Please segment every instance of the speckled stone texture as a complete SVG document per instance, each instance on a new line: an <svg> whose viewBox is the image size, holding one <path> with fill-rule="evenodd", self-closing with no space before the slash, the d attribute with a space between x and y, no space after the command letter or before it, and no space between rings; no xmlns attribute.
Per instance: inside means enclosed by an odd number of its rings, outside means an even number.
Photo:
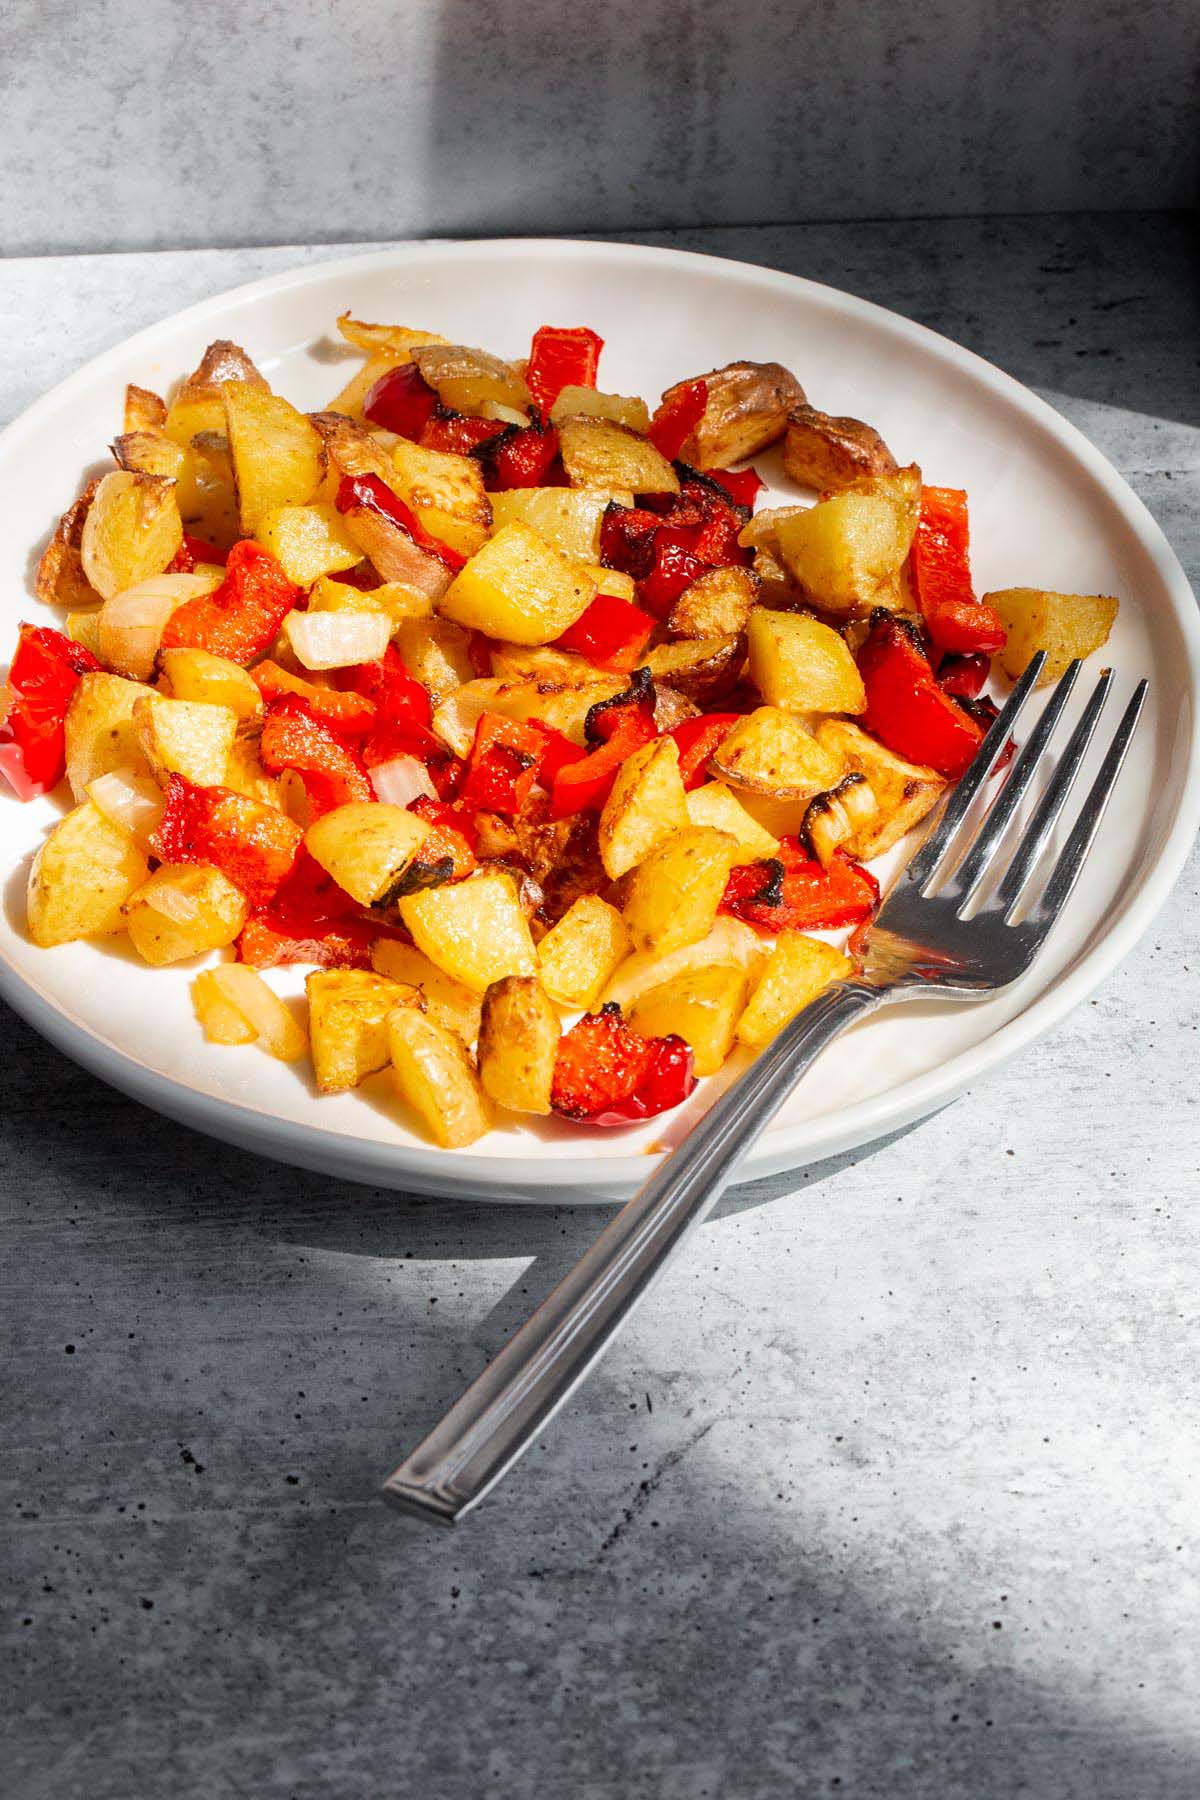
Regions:
<svg viewBox="0 0 1200 1800"><path fill-rule="evenodd" d="M5 105L0 241L7 253L375 239L421 234L618 230L759 220L858 219L1193 205L1196 198L1197 49L1195 0L922 0L913 6L850 0L785 5L773 0L611 0L580 8L548 0L413 0L389 7L374 0L215 0L192 6L161 0L9 0L0 23Z"/></svg>
<svg viewBox="0 0 1200 1800"><path fill-rule="evenodd" d="M1195 1362L1200 1263L1196 1089L1196 864L1149 937L1093 1000L1023 1058L932 1120L860 1155L736 1191L522 1467L453 1535L394 1517L375 1498L378 1482L598 1230L600 1214L414 1201L293 1171L204 1141L110 1093L4 1017L2 1200L7 1394L0 1444L6 1599L0 1790L7 1800L363 1800L435 1794L446 1800L766 1800L842 1794L884 1800L1193 1800L1200 1788ZM1196 285L1183 221L1161 216L687 233L667 240L788 267L893 305L969 344L1035 385L1100 443L1162 520L1194 578L1200 566ZM7 414L91 352L184 302L316 252L284 251L1 264L0 394Z"/></svg>

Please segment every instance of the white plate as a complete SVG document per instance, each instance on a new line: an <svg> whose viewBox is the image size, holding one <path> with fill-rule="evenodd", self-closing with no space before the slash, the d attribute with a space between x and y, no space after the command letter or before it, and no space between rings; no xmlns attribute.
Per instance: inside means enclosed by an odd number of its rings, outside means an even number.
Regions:
<svg viewBox="0 0 1200 1800"><path fill-rule="evenodd" d="M1175 880L1200 817L1196 703L1200 640L1192 591L1157 525L1118 475L1076 430L1011 378L939 336L866 302L790 276L676 251L555 241L429 244L305 268L254 283L185 311L98 358L44 397L0 437L0 489L5 495L3 646L23 616L50 622L31 596L32 552L117 430L125 382L163 388L194 365L208 340L227 336L243 344L280 392L305 408L323 406L355 367L329 336L338 312L415 324L517 356L539 323L589 323L604 335L603 386L655 398L668 383L732 359L779 360L794 369L820 407L869 419L902 460L916 459L929 480L970 490L974 570L981 590L1023 584L1120 595L1122 608L1107 656L1118 672L1112 719L1140 674L1152 677L1148 711L1080 891L1034 972L1015 988L978 1007L914 1004L871 1019L828 1052L744 1166L747 1180L854 1147L933 1110L1054 1025L1115 966L1145 929ZM33 949L23 935L23 890L30 857L59 811L49 800L23 806L7 795L0 803L6 901L0 921L0 994L51 1042L114 1086L200 1130L286 1161L386 1186L505 1199L586 1200L627 1191L650 1172L653 1147L675 1139L705 1101L704 1086L681 1112L622 1133L509 1125L465 1152L434 1151L404 1128L381 1077L354 1095L318 1098L305 1075L251 1048L206 1047L189 1005L190 969L149 970L115 944ZM299 991L297 971L272 976L287 991Z"/></svg>

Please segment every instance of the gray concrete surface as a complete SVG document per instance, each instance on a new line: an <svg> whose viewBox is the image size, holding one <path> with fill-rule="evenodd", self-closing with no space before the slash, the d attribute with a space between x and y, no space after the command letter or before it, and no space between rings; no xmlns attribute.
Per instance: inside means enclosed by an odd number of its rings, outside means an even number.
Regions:
<svg viewBox="0 0 1200 1800"><path fill-rule="evenodd" d="M389 7L369 0L212 0L201 8L170 0L9 0L0 27L5 113L0 242L8 253L376 239L400 235L632 229L759 220L855 219L1193 205L1198 194L1195 128L1200 53L1193 0L1007 0L927 0L910 7L855 0L784 6L769 0L604 0L581 11L546 0L413 0Z"/></svg>
<svg viewBox="0 0 1200 1800"><path fill-rule="evenodd" d="M1022 1060L923 1125L855 1157L737 1191L521 1469L455 1534L437 1535L382 1510L376 1484L598 1229L597 1214L453 1205L352 1188L244 1156L158 1120L71 1067L6 1014L0 1072L6 1401L0 1439L6 1601L0 1789L6 1800L370 1800L422 1794L587 1800L763 1800L844 1794L891 1800L1190 1800L1200 1789L1196 1368L1200 1246L1196 1081L1197 863L1152 932L1096 997ZM1196 294L1185 226L1164 216L696 233L668 239L791 268L897 306L987 354L1043 391L1102 445L1165 524L1194 579L1200 566ZM0 396L6 414L94 350L175 306L305 254L294 250L1 264Z"/></svg>

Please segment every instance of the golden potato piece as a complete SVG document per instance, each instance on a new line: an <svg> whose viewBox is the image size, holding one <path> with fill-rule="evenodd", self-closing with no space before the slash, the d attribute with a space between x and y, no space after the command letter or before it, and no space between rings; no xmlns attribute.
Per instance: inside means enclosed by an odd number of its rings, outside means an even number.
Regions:
<svg viewBox="0 0 1200 1800"><path fill-rule="evenodd" d="M87 513L100 485L100 478L89 483L80 496L62 516L40 559L35 580L36 597L45 604L76 608L88 607L101 598L92 587L83 568L81 548Z"/></svg>
<svg viewBox="0 0 1200 1800"><path fill-rule="evenodd" d="M420 990L375 972L355 969L318 969L306 976L311 1051L318 1088L323 1092L342 1091L356 1087L370 1074L387 1067L390 1060L388 1017L397 1007L408 1006L424 1009Z"/></svg>
<svg viewBox="0 0 1200 1800"><path fill-rule="evenodd" d="M789 415L783 454L784 473L800 484L826 494L836 493L866 478L897 473L898 465L880 434L862 421L849 417L832 417L806 404L794 408Z"/></svg>
<svg viewBox="0 0 1200 1800"><path fill-rule="evenodd" d="M686 971L644 992L632 1006L628 1019L631 1027L649 1037L677 1034L692 1048L694 1073L701 1078L718 1072L732 1048L736 1026L745 1006L748 982L745 969L735 965L707 964Z"/></svg>
<svg viewBox="0 0 1200 1800"><path fill-rule="evenodd" d="M1120 602L1111 596L1067 594L1029 588L1015 588L989 593L982 598L997 611L1008 633L1008 642L997 659L1005 674L1015 680L1039 650L1045 650L1047 660L1038 679L1039 688L1059 679L1072 660L1085 658L1105 644L1117 615Z"/></svg>
<svg viewBox="0 0 1200 1800"><path fill-rule="evenodd" d="M860 827L855 838L855 855L866 861L887 851L933 809L948 786L945 778L930 767L911 764L850 721L828 719L821 722L816 734L819 745L847 771L862 773L869 784L879 812L865 827Z"/></svg>
<svg viewBox="0 0 1200 1800"><path fill-rule="evenodd" d="M412 347L410 354L425 381L436 390L441 404L453 411L479 415L489 406L524 413L532 401L524 379L512 365L486 351L463 345L448 344L443 342Z"/></svg>
<svg viewBox="0 0 1200 1800"><path fill-rule="evenodd" d="M136 774L149 773L149 764L134 718L134 709L148 694L142 683L104 672L89 672L81 678L68 705L65 721L66 772L75 800L82 801L89 782L113 770L127 768Z"/></svg>
<svg viewBox="0 0 1200 1800"><path fill-rule="evenodd" d="M604 393L591 388L569 385L563 387L550 410L551 422L557 426L574 417L589 416L611 421L645 434L650 424L650 411L645 401L638 397Z"/></svg>
<svg viewBox="0 0 1200 1800"><path fill-rule="evenodd" d="M463 555L472 556L487 539L492 520L492 506L485 491L483 471L477 459L464 455L445 453L400 438L392 448L392 485L431 535Z"/></svg>
<svg viewBox="0 0 1200 1800"><path fill-rule="evenodd" d="M169 774L179 774L197 786L223 785L238 726L237 716L229 707L167 698L144 690L133 706L133 721L141 749L153 775L165 786Z"/></svg>
<svg viewBox="0 0 1200 1800"><path fill-rule="evenodd" d="M432 828L427 821L399 806L377 802L356 802L334 808L315 821L306 831L304 843L310 854L346 892L365 906L393 904L403 890L403 877Z"/></svg>
<svg viewBox="0 0 1200 1800"><path fill-rule="evenodd" d="M230 340L217 340L208 345L198 366L182 383L169 405L165 425L168 435L184 446L191 444L199 433L225 434L225 417L220 388L224 382L236 382L253 387L263 393L270 393L269 385L244 350Z"/></svg>
<svg viewBox="0 0 1200 1800"><path fill-rule="evenodd" d="M672 738L664 735L637 749L622 765L599 817L599 850L606 873L613 881L643 860L658 844L689 824L687 797L680 773L678 747Z"/></svg>
<svg viewBox="0 0 1200 1800"><path fill-rule="evenodd" d="M915 519L886 495L849 490L779 520L775 537L782 560L804 595L815 606L828 613L864 616L876 606L898 607L901 600L899 577L915 531Z"/></svg>
<svg viewBox="0 0 1200 1800"><path fill-rule="evenodd" d="M784 434L789 411L804 404L805 393L792 373L779 363L735 362L703 375L708 391L705 413L680 450L681 460L698 469L727 468L767 447ZM685 384L679 384L663 393L663 404L669 404Z"/></svg>
<svg viewBox="0 0 1200 1800"><path fill-rule="evenodd" d="M401 1099L409 1104L436 1143L446 1148L464 1147L485 1134L493 1123L490 1101L480 1083L460 1038L409 1006L395 1009L389 1017L388 1032L394 1086Z"/></svg>
<svg viewBox="0 0 1200 1800"><path fill-rule="evenodd" d="M415 616L401 621L393 637L397 651L406 669L429 690L433 706L437 706L459 687L473 679L474 669L469 650L469 634L463 627L447 619Z"/></svg>
<svg viewBox="0 0 1200 1800"><path fill-rule="evenodd" d="M125 901L124 917L131 941L143 960L155 967L187 959L231 944L242 930L249 912L246 900L240 889L219 870L205 865L163 864Z"/></svg>
<svg viewBox="0 0 1200 1800"><path fill-rule="evenodd" d="M848 978L855 970L853 958L823 941L789 929L780 932L762 975L737 1026L736 1038L756 1050L769 1041L831 982Z"/></svg>
<svg viewBox="0 0 1200 1800"><path fill-rule="evenodd" d="M226 433L233 462L242 530L250 536L267 516L283 506L302 506L313 498L325 472L326 455L321 436L309 420L287 401L244 382L227 380L221 387Z"/></svg>
<svg viewBox="0 0 1200 1800"><path fill-rule="evenodd" d="M768 704L796 713L863 713L866 709L866 695L861 676L844 638L835 630L807 614L778 612L756 607L748 623L747 644L750 677Z"/></svg>
<svg viewBox="0 0 1200 1800"><path fill-rule="evenodd" d="M532 679L507 680L494 678L468 682L452 694L435 709L432 728L457 755L465 756L469 751L479 716L486 710L517 720L536 720L559 731L579 745L584 745L587 716L593 706L614 697L628 685L626 677L602 677L583 663L584 678L572 672L560 677L549 675Z"/></svg>
<svg viewBox="0 0 1200 1800"><path fill-rule="evenodd" d="M546 644L560 636L586 609L595 595L595 585L581 567L544 542L524 521L514 520L488 541L466 564L440 599L440 612L458 624L510 642L528 645Z"/></svg>
<svg viewBox="0 0 1200 1800"><path fill-rule="evenodd" d="M746 971L748 979L756 977L768 952L766 941L749 925L727 915L718 915L709 931L701 939L665 954L643 951L632 954L622 962L600 996L601 1004L616 1003L627 1014L643 993L694 970L712 966L736 966Z"/></svg>
<svg viewBox="0 0 1200 1800"><path fill-rule="evenodd" d="M281 506L261 516L254 534L260 544L277 558L288 578L297 586L308 588L321 577L351 568L363 560L363 552L347 532L335 507L323 504Z"/></svg>
<svg viewBox="0 0 1200 1800"><path fill-rule="evenodd" d="M701 940L712 929L731 868L743 854L734 836L707 826L690 826L672 835L640 863L630 876L622 913L635 948L663 955Z"/></svg>
<svg viewBox="0 0 1200 1800"><path fill-rule="evenodd" d="M226 659L198 648L175 648L160 652L159 663L171 697L181 700L221 706L231 710L240 722L255 718L262 710L262 697L256 684L244 668Z"/></svg>
<svg viewBox="0 0 1200 1800"><path fill-rule="evenodd" d="M591 1011L602 991L626 957L631 947L629 935L620 913L596 894L581 894L536 946L540 978L547 993L563 1004Z"/></svg>
<svg viewBox="0 0 1200 1800"><path fill-rule="evenodd" d="M635 494L680 492L680 482L668 460L645 438L625 425L595 417L576 417L564 421L559 429L560 449L564 467L572 487L627 490Z"/></svg>
<svg viewBox="0 0 1200 1800"><path fill-rule="evenodd" d="M674 689L703 710L716 703L735 683L745 661L746 647L744 635L736 634L728 637L688 638L654 646L642 658L656 682Z"/></svg>
<svg viewBox="0 0 1200 1800"><path fill-rule="evenodd" d="M183 529L173 479L118 469L101 479L87 511L80 542L81 567L92 588L105 599L163 571L172 560L182 541Z"/></svg>
<svg viewBox="0 0 1200 1800"><path fill-rule="evenodd" d="M132 893L147 879L149 865L130 833L110 822L90 800L85 800L57 824L34 858L28 883L27 906L29 936L36 945L48 947L83 938L111 935L124 929L123 905Z"/></svg>
<svg viewBox="0 0 1200 1800"><path fill-rule="evenodd" d="M551 1090L561 1029L558 1017L538 978L531 976L508 976L490 985L483 999L477 1058L481 1084L494 1101L511 1111L547 1116L551 1110Z"/></svg>
<svg viewBox="0 0 1200 1800"><path fill-rule="evenodd" d="M688 586L674 603L667 620L668 632L675 637L694 639L729 638L745 630L754 607L760 583L751 570L733 565L709 570Z"/></svg>
<svg viewBox="0 0 1200 1800"><path fill-rule="evenodd" d="M776 706L763 706L743 719L720 744L710 763L711 772L733 788L786 800L806 799L833 786L842 770L798 719Z"/></svg>
<svg viewBox="0 0 1200 1800"><path fill-rule="evenodd" d="M123 429L125 433L159 429L165 424L167 413L165 401L155 392L132 384L126 384L123 418Z"/></svg>
<svg viewBox="0 0 1200 1800"><path fill-rule="evenodd" d="M286 811L282 799L282 777L273 776L264 769L259 753L260 735L253 731L237 737L230 751L222 784L234 792ZM292 776L303 793L303 784L294 770L286 772Z"/></svg>
<svg viewBox="0 0 1200 1800"><path fill-rule="evenodd" d="M490 497L494 529L498 531L516 518L524 521L546 542L570 558L588 564L593 564L600 554L600 530L603 517L609 505L633 506L632 491L589 487L576 489L562 488L517 488L494 493Z"/></svg>
<svg viewBox="0 0 1200 1800"><path fill-rule="evenodd" d="M427 1016L437 1024L458 1035L468 1047L474 1044L478 1036L481 1012L481 997L439 968L414 946L391 939L379 938L371 946L372 967L379 973L399 983L417 988L423 997Z"/></svg>
<svg viewBox="0 0 1200 1800"><path fill-rule="evenodd" d="M336 488L342 476L376 475L388 486L393 485L394 469L390 456L365 427L346 415L345 411L329 410L308 415L308 420L322 440L328 463L328 480L318 498L332 502L336 497Z"/></svg>
<svg viewBox="0 0 1200 1800"><path fill-rule="evenodd" d="M514 880L506 871L489 866L466 880L423 891L405 897L399 902L401 918L417 945L438 967L471 990L483 994L493 981L510 974L536 974L536 954Z"/></svg>
<svg viewBox="0 0 1200 1800"><path fill-rule="evenodd" d="M431 595L418 593L400 583L385 583L366 591L324 575L316 583L309 594L307 609L310 613L322 611L380 613L388 616L394 628L407 620L419 619L433 625L431 617L434 603Z"/></svg>
<svg viewBox="0 0 1200 1800"><path fill-rule="evenodd" d="M778 840L753 817L724 783L712 781L685 794L688 823L713 827L734 836L747 854L745 860L757 860L774 856L779 848Z"/></svg>

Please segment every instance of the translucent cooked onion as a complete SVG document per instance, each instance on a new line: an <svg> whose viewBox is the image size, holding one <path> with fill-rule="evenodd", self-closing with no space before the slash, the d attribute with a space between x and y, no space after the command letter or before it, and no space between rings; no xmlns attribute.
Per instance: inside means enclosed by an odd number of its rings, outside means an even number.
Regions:
<svg viewBox="0 0 1200 1800"><path fill-rule="evenodd" d="M175 573L155 575L113 596L101 607L96 627L101 660L111 669L133 679L148 680L152 674L165 625L173 613L187 601L214 590L224 573L217 570L204 573Z"/></svg>
<svg viewBox="0 0 1200 1800"><path fill-rule="evenodd" d="M385 654L392 630L391 619L383 612L305 612L293 611L285 621L286 633L297 659L309 670L340 668L378 660Z"/></svg>
<svg viewBox="0 0 1200 1800"><path fill-rule="evenodd" d="M165 805L164 795L155 781L127 767L101 775L87 785L88 796L110 822L128 831L143 850L150 849L149 840L161 820Z"/></svg>
<svg viewBox="0 0 1200 1800"><path fill-rule="evenodd" d="M643 993L693 969L713 965L741 967L751 974L758 969L771 949L756 932L741 921L721 914L708 935L697 943L663 955L656 952L638 952L625 959L602 994L602 1003L615 1002L625 1010Z"/></svg>
<svg viewBox="0 0 1200 1800"><path fill-rule="evenodd" d="M386 762L375 765L369 772L377 798L383 802L406 808L412 800L422 796L436 798L436 790L427 769L414 755L402 754Z"/></svg>
<svg viewBox="0 0 1200 1800"><path fill-rule="evenodd" d="M307 1038L288 1007L253 968L241 963L223 963L211 971L216 987L258 1033L263 1044L271 1054L284 1061L294 1061L307 1050Z"/></svg>

